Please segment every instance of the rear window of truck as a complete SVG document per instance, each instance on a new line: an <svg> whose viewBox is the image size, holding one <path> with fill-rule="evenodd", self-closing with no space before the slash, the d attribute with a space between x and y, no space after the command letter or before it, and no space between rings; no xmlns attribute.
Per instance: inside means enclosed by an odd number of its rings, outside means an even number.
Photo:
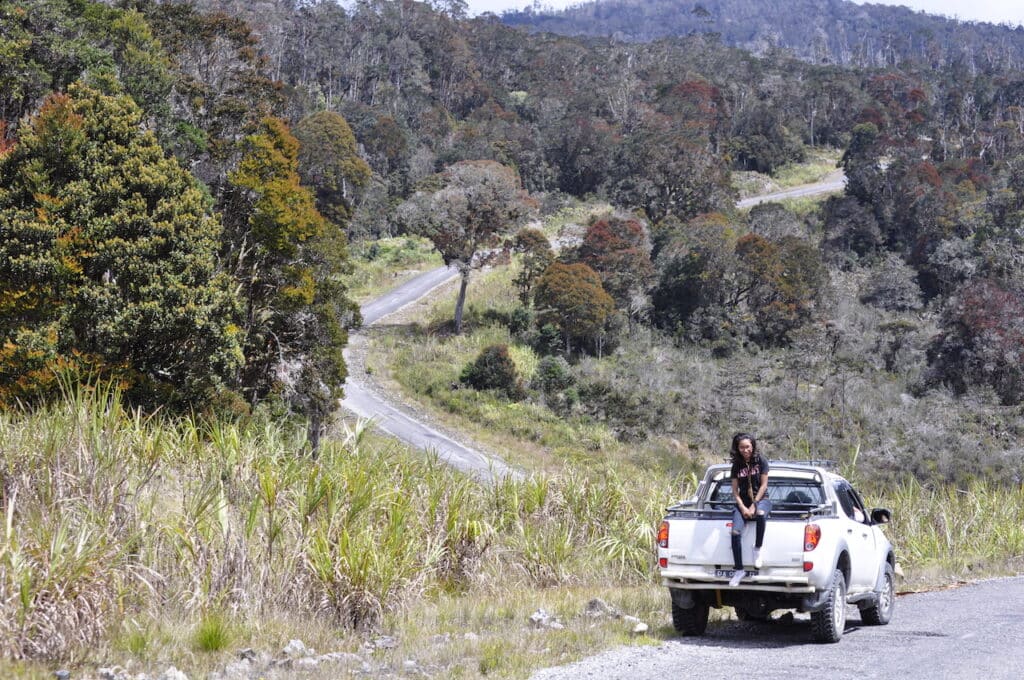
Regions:
<svg viewBox="0 0 1024 680"><path fill-rule="evenodd" d="M809 480L770 477L767 495L772 502L774 510L801 510L819 505L824 502L824 492L819 484ZM725 478L716 482L716 486L709 497L709 504L715 507L730 507L734 505L730 478Z"/></svg>

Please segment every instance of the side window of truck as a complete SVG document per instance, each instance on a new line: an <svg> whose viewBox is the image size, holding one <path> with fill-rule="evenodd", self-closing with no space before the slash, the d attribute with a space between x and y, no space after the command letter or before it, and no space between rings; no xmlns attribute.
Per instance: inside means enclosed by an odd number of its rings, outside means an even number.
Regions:
<svg viewBox="0 0 1024 680"><path fill-rule="evenodd" d="M866 522L867 515L856 493L848 483L842 482L836 483L836 494L839 502L845 514L849 518L859 522Z"/></svg>

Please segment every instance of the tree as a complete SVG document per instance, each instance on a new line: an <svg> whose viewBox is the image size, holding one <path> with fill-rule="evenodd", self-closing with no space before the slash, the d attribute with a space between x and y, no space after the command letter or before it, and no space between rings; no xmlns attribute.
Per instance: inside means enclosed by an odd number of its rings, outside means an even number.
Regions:
<svg viewBox="0 0 1024 680"><path fill-rule="evenodd" d="M514 251L522 254L520 272L516 275L515 283L519 291L519 299L525 306L532 298L532 290L537 279L553 261L555 256L549 241L543 232L535 228L527 227L520 230L516 235L513 247Z"/></svg>
<svg viewBox="0 0 1024 680"><path fill-rule="evenodd" d="M294 134L301 144L298 157L300 175L304 184L315 192L317 208L322 215L338 226L345 226L353 214L353 207L363 189L370 181L371 170L364 160L358 156L355 138L346 120L338 113L331 111L320 111L302 119L294 129Z"/></svg>
<svg viewBox="0 0 1024 680"><path fill-rule="evenodd" d="M465 161L454 164L440 174L428 179L426 186L434 189L419 192L400 207L398 218L406 228L429 238L440 253L446 266L457 266L461 279L455 310L455 334L461 333L463 308L471 271L485 263L491 254L488 250L498 245L500 236L508 232L530 208L529 199L520 186L519 178L514 170L493 161Z"/></svg>
<svg viewBox="0 0 1024 680"><path fill-rule="evenodd" d="M722 208L733 203L727 167L721 158L713 152L711 139L701 137L694 138L680 131L674 120L663 116L650 116L627 140L609 181L613 183L612 196L620 203L642 209L653 224L670 215L686 219Z"/></svg>
<svg viewBox="0 0 1024 680"><path fill-rule="evenodd" d="M740 272L741 290L745 291L746 304L753 316L757 327L756 334L761 341L771 344L786 344L789 340L789 333L810 319L822 289L828 280L828 273L816 248L802 239L795 237L784 237L777 242L771 242L752 233L740 238L736 245L736 255Z"/></svg>
<svg viewBox="0 0 1024 680"><path fill-rule="evenodd" d="M538 323L542 325L549 323L560 329L564 338L567 355L571 353L574 340L593 340L599 345L600 336L614 308L614 301L604 290L597 274L586 264L565 264L555 261L544 273L537 282L535 293L535 305L538 311Z"/></svg>
<svg viewBox="0 0 1024 680"><path fill-rule="evenodd" d="M504 344L497 344L485 347L476 360L466 365L460 375L460 381L478 390L486 390L493 389L503 393L512 400L518 400L523 398L525 391L515 365L509 354L508 346Z"/></svg>
<svg viewBox="0 0 1024 680"><path fill-rule="evenodd" d="M580 260L598 273L605 291L611 295L619 308L628 311L631 320L648 309L647 293L652 281L653 269L650 257L651 245L646 228L639 220L614 216L594 220L588 228L577 253Z"/></svg>
<svg viewBox="0 0 1024 680"><path fill-rule="evenodd" d="M910 267L897 254L889 253L871 272L861 288L859 301L882 309L894 311L907 311L920 309L923 305L921 298L921 289L917 282L917 272Z"/></svg>
<svg viewBox="0 0 1024 680"><path fill-rule="evenodd" d="M1021 357L1024 346L1024 296L1020 292L1004 288L994 281L979 280L967 284L957 297L952 299L943 312L940 323L941 332L933 340L928 350L931 381L945 383L958 393L964 393L970 386L989 385L1006 405L1024 402L1024 362Z"/></svg>
<svg viewBox="0 0 1024 680"><path fill-rule="evenodd" d="M35 109L50 91L65 91L70 84L80 79L110 78L116 80L144 111L148 124L157 128L160 138L169 113L168 99L172 79L169 61L140 13L134 10L117 9L95 1L47 0L22 0L0 4L0 119L14 124L26 113Z"/></svg>
<svg viewBox="0 0 1024 680"><path fill-rule="evenodd" d="M848 146L839 162L847 178L845 193L870 206L875 198L879 194L884 172L880 160L881 154L878 128L874 123L866 122L855 126Z"/></svg>
<svg viewBox="0 0 1024 680"><path fill-rule="evenodd" d="M239 377L240 386L252 404L282 388L293 407L309 416L314 446L321 422L340 392L347 372L341 352L347 341L346 324L358 322L358 308L346 299L337 278L349 268L343 232L317 212L312 194L298 183L298 143L282 120L266 117L242 140L240 164L228 176L225 255L238 282L244 303L245 365Z"/></svg>
<svg viewBox="0 0 1024 680"><path fill-rule="evenodd" d="M660 233L658 240L664 242L656 257L657 283L652 293L652 301L655 321L660 327L673 331L679 329L699 309L711 311L716 317L727 307L734 308L739 302L737 289L735 256L736 232L724 215L712 214L696 218L669 231ZM717 333L719 329L707 329Z"/></svg>
<svg viewBox="0 0 1024 680"><path fill-rule="evenodd" d="M166 158L152 133L141 131L142 112L127 95L106 95L82 85L72 85L67 95L53 95L24 127L17 145L0 160L0 402L44 397L53 386L54 371L66 366L118 379L134 399L152 406L196 404L220 389L241 362L235 304L227 278L217 273L215 257L222 229L198 183L172 158Z"/></svg>

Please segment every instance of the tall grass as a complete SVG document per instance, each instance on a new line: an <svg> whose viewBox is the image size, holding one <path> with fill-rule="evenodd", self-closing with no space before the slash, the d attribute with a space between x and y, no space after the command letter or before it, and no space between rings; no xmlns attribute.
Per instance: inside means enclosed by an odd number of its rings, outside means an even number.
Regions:
<svg viewBox="0 0 1024 680"><path fill-rule="evenodd" d="M974 482L962 488L954 485L925 486L912 479L880 494L881 504L890 506L895 515L889 533L907 570L911 572L933 569L948 575L965 576L973 573L984 574L1024 567L1024 491L1018 486L999 486L992 483Z"/></svg>
<svg viewBox="0 0 1024 680"><path fill-rule="evenodd" d="M567 466L560 472L480 486L438 462L368 438L365 429L341 427L326 443L316 461L304 456L303 430L264 422L234 423L144 417L123 405L117 390L97 387L72 390L62 402L34 412L0 414L0 518L0 655L7 659L85 660L107 648L155 659L205 649L202 659L216 657L237 641L245 641L259 621L299 619L321 630L366 630L399 623L410 608L429 601L496 604L515 592L516 609L497 616L520 617L531 602L560 601L558 594L633 589L657 593L653 564L653 532L666 504L692 491L694 476L670 479ZM1020 490L979 483L963 487L927 487L911 483L875 494L875 504L892 506L896 518L889 531L907 573L931 569L1000 573L1024 552L1024 505ZM601 644L602 636L569 631L568 646ZM501 645L486 653L481 642L482 665L490 668ZM181 636L167 634L167 620L180 621ZM522 639L503 646L508 652L528 643Z"/></svg>
<svg viewBox="0 0 1024 680"><path fill-rule="evenodd" d="M302 429L256 421L245 424L145 417L124 406L116 390L83 387L70 391L65 400L39 411L0 414L3 531L0 546L0 652L6 658L74 659L116 634L121 621L134 620L141 631L170 615L192 619L192 648L222 649L234 621L252 620L286 611L342 629L370 629L412 601L438 593L470 593L483 582L516 582L527 588L591 581L638 583L650 578L651 532L637 529L655 525L667 487L577 474L533 478L484 488L433 460L390 446L366 446L363 429L342 429L327 442L317 460L306 457Z"/></svg>

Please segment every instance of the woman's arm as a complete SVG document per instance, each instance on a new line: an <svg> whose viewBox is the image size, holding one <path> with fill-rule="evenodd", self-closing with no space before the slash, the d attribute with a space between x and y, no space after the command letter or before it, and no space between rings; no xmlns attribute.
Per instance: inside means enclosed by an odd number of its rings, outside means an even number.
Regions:
<svg viewBox="0 0 1024 680"><path fill-rule="evenodd" d="M747 516L752 510L746 506L741 497L739 490L739 483L737 478L732 478L731 482L734 499L739 507L742 515Z"/></svg>
<svg viewBox="0 0 1024 680"><path fill-rule="evenodd" d="M756 503L763 499L767 495L768 479L768 473L760 474L761 479L760 482L760 487L755 495L754 504L756 509Z"/></svg>

